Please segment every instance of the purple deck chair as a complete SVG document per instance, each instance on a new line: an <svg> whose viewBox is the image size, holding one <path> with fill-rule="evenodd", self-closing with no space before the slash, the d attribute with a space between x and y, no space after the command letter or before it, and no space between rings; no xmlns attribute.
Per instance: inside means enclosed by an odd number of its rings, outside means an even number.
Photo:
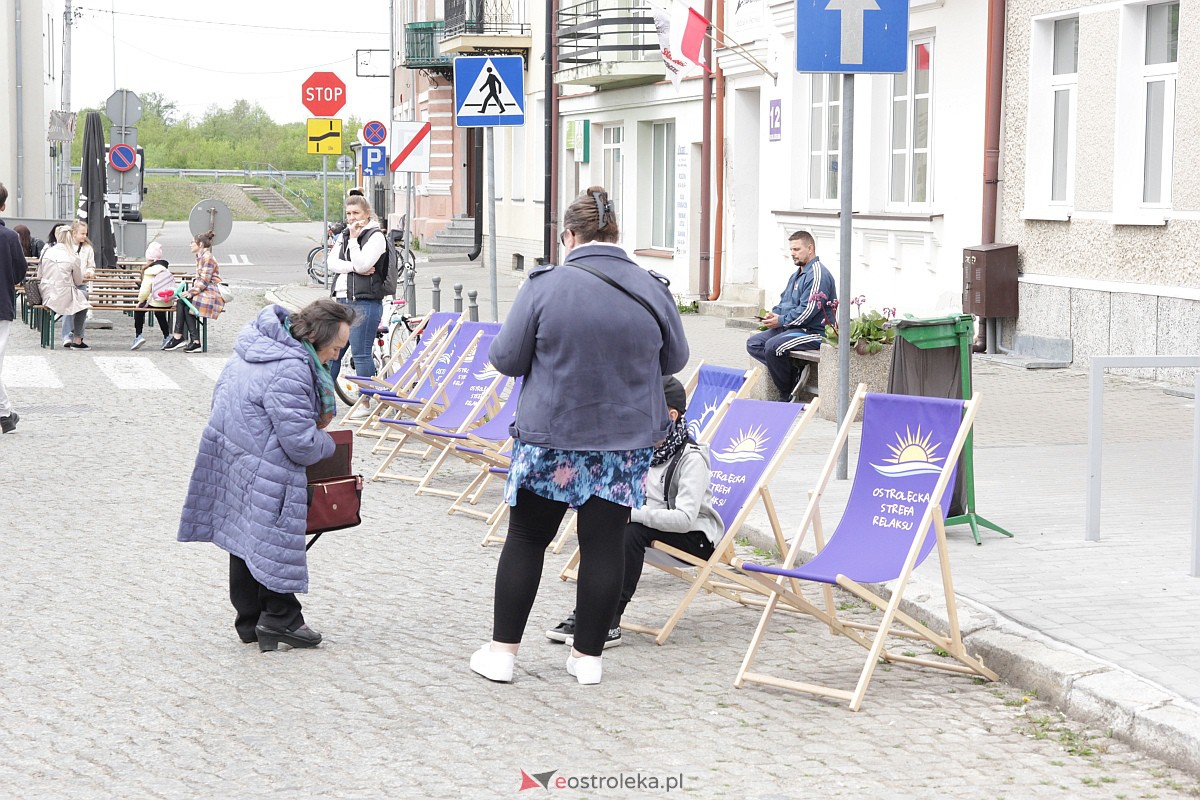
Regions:
<svg viewBox="0 0 1200 800"><path fill-rule="evenodd" d="M869 394L860 385L812 496L799 530L780 567L741 562L736 566L771 594L735 682L739 688L747 681L850 701L851 710L859 710L877 660L911 663L997 680L996 675L964 650L952 586L944 525L957 460L978 409L978 394L970 402L913 396ZM779 604L811 614L870 652L853 691L796 682L749 671L770 620ZM906 587L913 571L934 549L938 547L950 629L949 635L940 635L899 610ZM854 481L843 516L828 542L822 541L819 502L860 406L864 408L862 438ZM884 611L879 625L850 622L838 616L829 587L840 586ZM887 638L894 633L910 639L920 638L950 654L959 664L903 655L886 649ZM823 585L824 609L808 601L799 590L801 580ZM813 527L818 553L805 564L797 564L807 528ZM889 601L864 585L897 581ZM892 623L902 624L908 630L893 632Z"/></svg>
<svg viewBox="0 0 1200 800"><path fill-rule="evenodd" d="M778 520L768 486L782 462L815 414L818 404L785 403L735 398L717 425L710 440L710 464L714 509L725 524L725 534L707 562L658 541L647 549L645 562L679 578L688 584L688 589L666 622L659 629L622 621L623 628L655 636L656 643L663 645L701 589L745 605L762 605L767 594L755 580L736 571L732 565L734 541L746 519L760 498L765 506L778 547L782 550L786 542ZM560 577L571 577L579 555L578 550Z"/></svg>
<svg viewBox="0 0 1200 800"><path fill-rule="evenodd" d="M496 370L489 361L488 354L494 334L477 334L469 349L463 353L438 390L438 395L446 398L445 404L440 406L428 402L416 417L381 417L380 422L399 433L399 438L371 480L396 480L419 482L420 478L387 471L394 459L402 453L426 457L433 447L441 448L443 444L427 434L427 430L463 431L473 425L490 407L494 409L497 405L497 392L508 379ZM411 441L423 445L418 449L405 449Z"/></svg>
<svg viewBox="0 0 1200 800"><path fill-rule="evenodd" d="M509 427L515 419L523 379L519 377L514 380L502 405L482 424L457 431L426 429L425 433L444 450L416 489L417 494L425 493L454 498L456 502L447 513L452 514L457 510L454 506L460 501L467 498L480 481L477 475L465 491L435 488L430 485L442 463L450 456L454 456L473 465L483 466L482 472L486 472L488 467L507 465L509 451L504 450L510 437Z"/></svg>
<svg viewBox="0 0 1200 800"><path fill-rule="evenodd" d="M688 404L687 415L689 432L696 441L706 441L706 434L711 433L713 426L724 413L728 405L743 389L753 371L724 367L703 363L696 371L694 388L690 386L685 387L688 392Z"/></svg>

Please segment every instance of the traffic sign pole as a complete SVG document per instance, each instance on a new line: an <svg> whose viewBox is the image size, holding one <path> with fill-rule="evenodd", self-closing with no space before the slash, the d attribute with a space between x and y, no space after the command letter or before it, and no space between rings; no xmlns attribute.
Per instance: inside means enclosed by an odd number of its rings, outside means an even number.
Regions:
<svg viewBox="0 0 1200 800"><path fill-rule="evenodd" d="M837 318L839 334L837 416L840 424L845 419L849 409L849 369L851 345L850 335L852 222L854 107L855 74L847 73L842 76L842 109L840 153L838 166L839 176L840 220L839 238L840 262L838 292L840 299L837 311ZM844 481L848 476L848 448L842 448L839 453L837 465L837 478Z"/></svg>
<svg viewBox="0 0 1200 800"><path fill-rule="evenodd" d="M489 251L488 256L489 281L491 301L492 322L498 322L497 254L496 223L495 162L495 150L494 127L488 126L486 132L487 156L486 160L487 182Z"/></svg>
<svg viewBox="0 0 1200 800"><path fill-rule="evenodd" d="M329 246L327 241L329 228L328 221L328 164L327 162L328 156L322 155L322 162L323 205L323 225L321 233L320 242L323 247ZM324 272L325 282L325 286L328 287L329 281L328 254L326 257L326 268Z"/></svg>

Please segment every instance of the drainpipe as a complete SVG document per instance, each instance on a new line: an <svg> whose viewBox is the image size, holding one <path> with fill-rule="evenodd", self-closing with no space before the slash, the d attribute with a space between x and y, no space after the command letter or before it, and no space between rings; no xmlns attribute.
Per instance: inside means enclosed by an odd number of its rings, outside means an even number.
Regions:
<svg viewBox="0 0 1200 800"><path fill-rule="evenodd" d="M484 154L482 128L469 128L469 132L474 150L474 171L475 199L473 215L474 219L474 246L471 252L467 254L468 260L473 261L481 255L483 240L483 162Z"/></svg>
<svg viewBox="0 0 1200 800"><path fill-rule="evenodd" d="M557 174L557 151L554 140L558 125L558 92L554 82L555 56L554 22L555 0L546 0L545 7L544 80L545 90L544 141L544 211L543 264L549 264L554 256L556 213L556 183L553 176Z"/></svg>
<svg viewBox="0 0 1200 800"><path fill-rule="evenodd" d="M710 212L712 149L712 111L713 75L710 71L712 64L712 39L707 35L704 40L703 55L706 68L703 80L701 179L700 214L699 293L701 297L710 295L710 266L711 254L710 235L711 225ZM706 20L711 20L713 13L713 0L705 0L704 13Z"/></svg>
<svg viewBox="0 0 1200 800"><path fill-rule="evenodd" d="M16 178L14 186L15 200L15 215L19 217L23 216L24 154L23 132L24 118L23 91L23 73L21 0L14 0L15 53L16 137Z"/></svg>
<svg viewBox="0 0 1200 800"><path fill-rule="evenodd" d="M995 243L998 204L999 171L1003 85L1004 44L1006 18L1005 0L989 0L988 7L984 163L981 244ZM987 347L989 323L986 319L972 347L977 353ZM993 334L992 343L997 343Z"/></svg>
<svg viewBox="0 0 1200 800"><path fill-rule="evenodd" d="M723 70L718 67L715 71L716 99L715 143L716 185L716 215L714 226L713 271L710 292L706 299L714 301L719 299L722 291L723 247L723 224L725 191L724 184L725 82ZM716 15L716 28L720 37L719 47L724 47L725 7L725 0L717 0Z"/></svg>

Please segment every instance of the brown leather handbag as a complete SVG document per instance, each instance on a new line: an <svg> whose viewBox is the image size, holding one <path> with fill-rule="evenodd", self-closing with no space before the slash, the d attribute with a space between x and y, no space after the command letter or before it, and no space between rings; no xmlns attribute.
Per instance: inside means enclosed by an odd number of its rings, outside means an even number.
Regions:
<svg viewBox="0 0 1200 800"><path fill-rule="evenodd" d="M353 442L353 432L349 430L330 431L336 446L333 455L307 468L308 512L306 534L314 535L305 548L310 548L322 533L356 526L362 523L360 514L363 479L361 475L351 473Z"/></svg>

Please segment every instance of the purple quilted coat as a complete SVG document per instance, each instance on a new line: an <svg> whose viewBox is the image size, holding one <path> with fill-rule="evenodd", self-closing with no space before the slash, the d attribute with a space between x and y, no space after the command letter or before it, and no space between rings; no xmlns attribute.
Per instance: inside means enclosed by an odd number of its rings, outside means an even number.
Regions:
<svg viewBox="0 0 1200 800"><path fill-rule="evenodd" d="M319 411L315 366L307 350L282 327L288 311L276 305L264 309L240 332L231 357L214 388L210 421L203 432L178 531L179 541L209 541L244 560L258 582L278 593L308 592L308 578L305 551L307 504L305 467L331 455L335 448L331 436L316 427Z"/></svg>

